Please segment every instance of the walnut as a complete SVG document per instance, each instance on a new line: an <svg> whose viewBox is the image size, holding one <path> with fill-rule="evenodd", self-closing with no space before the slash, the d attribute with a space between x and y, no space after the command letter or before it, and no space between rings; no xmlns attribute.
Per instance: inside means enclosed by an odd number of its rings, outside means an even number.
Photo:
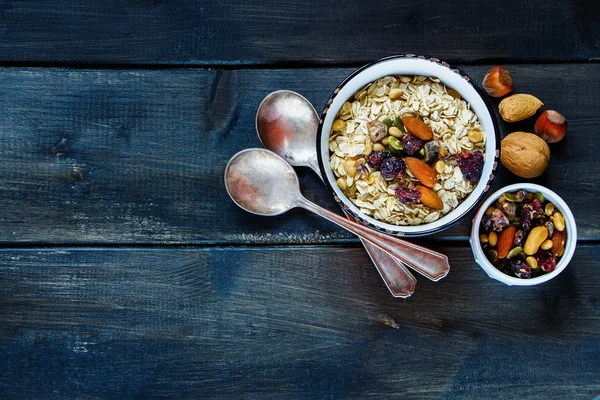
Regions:
<svg viewBox="0 0 600 400"><path fill-rule="evenodd" d="M501 158L502 164L519 177L526 178L532 178L540 176L544 171L548 164L550 156L550 150L546 142L536 135L531 133L521 132L514 132L505 137L501 143Z"/></svg>

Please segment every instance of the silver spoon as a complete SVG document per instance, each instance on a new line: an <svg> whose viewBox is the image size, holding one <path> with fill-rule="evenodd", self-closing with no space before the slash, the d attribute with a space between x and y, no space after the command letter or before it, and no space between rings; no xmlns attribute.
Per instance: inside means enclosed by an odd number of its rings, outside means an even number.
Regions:
<svg viewBox="0 0 600 400"><path fill-rule="evenodd" d="M293 165L303 165L308 166L316 172L323 179L320 173L317 158L316 138L319 118L317 112L308 100L296 92L283 90L274 92L267 96L260 105L257 115L257 130L264 146L276 152ZM430 270L428 265L423 265L413 269L429 278L436 275L440 271ZM398 268L393 264L398 264L398 260L383 260L386 267L391 265L392 275ZM273 145L273 138L278 138ZM286 155L293 153L293 158ZM284 152L283 147L290 149ZM270 148L278 145L275 150Z"/></svg>
<svg viewBox="0 0 600 400"><path fill-rule="evenodd" d="M449 271L449 265L447 256L431 250L373 230L327 210L307 200L301 195L298 178L293 168L282 158L269 150L261 149L248 149L235 154L230 160L225 170L225 186L231 198L238 206L251 213L264 216L272 216L279 215L293 208L300 207L319 215L372 243L385 252L399 259L411 267L419 269L421 265L427 265L431 280L438 280L444 277Z"/></svg>
<svg viewBox="0 0 600 400"><path fill-rule="evenodd" d="M316 140L319 118L317 112L308 100L296 92L285 90L280 90L271 93L265 97L259 106L256 118L256 129L259 137L264 147L275 152L293 166L303 166L311 168L323 181L317 159ZM416 279L400 262L367 241L362 240L363 245L389 290L394 297L408 298L415 291Z"/></svg>

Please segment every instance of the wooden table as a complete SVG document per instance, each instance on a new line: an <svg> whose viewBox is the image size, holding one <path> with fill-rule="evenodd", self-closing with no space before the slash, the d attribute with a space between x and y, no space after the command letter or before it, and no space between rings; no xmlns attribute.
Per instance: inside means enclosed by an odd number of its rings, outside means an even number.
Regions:
<svg viewBox="0 0 600 400"><path fill-rule="evenodd" d="M371 1L151 0L126 1L8 0L0 3L0 242L0 398L151 398L288 399L297 398L590 399L600 394L600 125L600 14L594 1ZM535 288L509 287L490 279L475 263L467 240L471 217L444 233L417 241L449 255L452 271L437 284L420 277L414 295L406 300L392 298L356 237L300 209L276 218L258 218L235 207L224 190L223 171L228 158L241 149L260 146L253 123L260 99L275 89L297 90L321 109L333 88L356 67L387 55L403 53L426 54L457 65L479 83L490 65L504 64L513 72L517 92L534 94L569 119L567 139L551 147L552 161L544 176L533 180L563 195L575 214L579 230L578 247L570 266L557 279ZM332 210L337 208L329 193L311 172L300 169L301 185L307 197ZM494 188L520 180L501 168ZM501 127L503 136L511 130L532 130L532 121Z"/></svg>

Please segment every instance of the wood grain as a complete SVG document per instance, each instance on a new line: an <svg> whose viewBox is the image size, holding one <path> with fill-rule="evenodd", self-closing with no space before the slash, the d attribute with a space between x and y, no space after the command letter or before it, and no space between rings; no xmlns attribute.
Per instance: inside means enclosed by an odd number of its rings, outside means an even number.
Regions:
<svg viewBox="0 0 600 400"><path fill-rule="evenodd" d="M285 88L302 92L320 109L334 87L351 69L217 70L96 70L0 68L0 198L3 208L0 218L0 243L13 243L182 243L195 244L356 242L353 236L303 211L294 211L280 217L268 218L253 216L237 208L229 199L223 186L223 171L227 161L235 152L250 147L260 147L254 128L255 111L263 97L273 90ZM547 108L560 110L569 119L569 133L564 141L551 147L552 158L548 172L534 181L549 187L567 200L576 216L581 240L600 240L600 214L593 202L600 184L598 116L593 105L600 103L600 82L592 77L600 73L599 64L567 64L563 65L510 65L520 92L533 93L544 101ZM338 209L328 192L311 172L301 169L302 188L307 197L333 210ZM468 217L463 223L437 237L464 240L469 233L470 221ZM464 70L479 82L487 66L467 66ZM516 181L516 177L501 169L495 187ZM505 128L531 130L533 121Z"/></svg>
<svg viewBox="0 0 600 400"><path fill-rule="evenodd" d="M571 264L558 278L542 286L526 288L510 287L492 280L474 263L469 246L435 247L449 255L453 271L438 284L421 279L412 298L403 301L390 296L363 249L325 246L209 248L199 249L37 249L0 251L0 352L0 395L4 398L87 398L231 398L241 396L250 399L279 398L442 398L446 399L517 398L545 399L550 398L588 399L600 392L600 282L597 278L598 246L579 245Z"/></svg>
<svg viewBox="0 0 600 400"><path fill-rule="evenodd" d="M556 0L522 2L517 0L494 1L490 0L453 2L384 0L377 2L362 0L349 2L280 0L267 2L258 0L201 1L197 0L95 1L78 2L70 1L16 0L0 4L0 60L7 62L24 62L140 64L233 65L292 63L315 64L359 64L392 54L413 53L434 56L449 62L518 61L597 60L600 56L600 27L597 10L593 2L582 0L568 2Z"/></svg>

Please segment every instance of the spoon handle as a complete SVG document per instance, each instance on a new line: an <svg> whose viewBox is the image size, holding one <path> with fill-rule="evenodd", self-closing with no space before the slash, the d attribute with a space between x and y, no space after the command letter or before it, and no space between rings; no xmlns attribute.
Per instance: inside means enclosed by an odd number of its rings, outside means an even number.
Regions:
<svg viewBox="0 0 600 400"><path fill-rule="evenodd" d="M397 238L377 232L358 223L351 221L325 209L315 204L300 196L297 203L297 206L307 209L340 226L373 244L390 255L400 260L417 272L434 281L440 280L448 274L450 268L447 256L443 254L431 250Z"/></svg>

